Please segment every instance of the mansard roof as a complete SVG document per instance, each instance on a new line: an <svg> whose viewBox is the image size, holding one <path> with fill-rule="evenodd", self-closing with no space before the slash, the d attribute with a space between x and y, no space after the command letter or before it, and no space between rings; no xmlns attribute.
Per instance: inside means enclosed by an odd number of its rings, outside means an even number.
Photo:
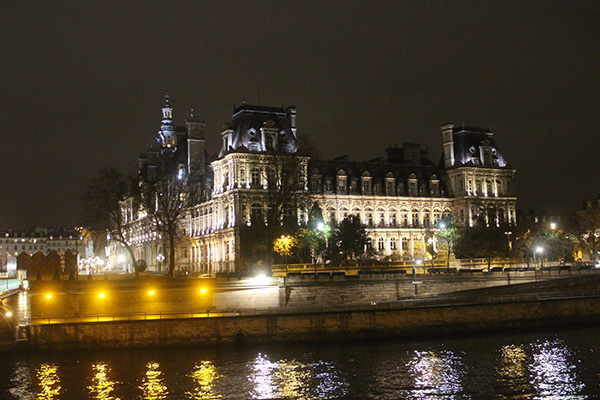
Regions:
<svg viewBox="0 0 600 400"><path fill-rule="evenodd" d="M228 132L231 136L227 144L228 147L221 150L220 156L232 151L256 151L252 143L261 143L261 129L267 129L274 130L277 134L278 150L290 153L295 153L296 149L295 122L293 116L295 116L296 109L292 106L286 108L280 107L272 107L253 105L244 103L238 107L234 107L231 123L228 124L224 133ZM264 147L257 151L267 151Z"/></svg>
<svg viewBox="0 0 600 400"><path fill-rule="evenodd" d="M488 128L483 128L461 125L453 127L452 132L454 144L454 156L456 161L456 165L477 165L479 159L481 146L488 146L492 148L493 167L506 167L507 163L504 158L493 136L493 132Z"/></svg>
<svg viewBox="0 0 600 400"><path fill-rule="evenodd" d="M421 150L419 145L412 144L405 144L405 149L418 152L410 158L404 156L404 149L395 147L387 149L388 155L388 159L382 157L368 161L356 162L350 161L347 155L342 156L331 160L313 160L309 161L309 173L318 173L325 176L337 176L341 169L349 177L355 177L359 178L368 173L369 177L380 178L392 177L404 180L408 179L411 174L415 175L417 179L439 179L440 174L434 163L429 158L426 151Z"/></svg>

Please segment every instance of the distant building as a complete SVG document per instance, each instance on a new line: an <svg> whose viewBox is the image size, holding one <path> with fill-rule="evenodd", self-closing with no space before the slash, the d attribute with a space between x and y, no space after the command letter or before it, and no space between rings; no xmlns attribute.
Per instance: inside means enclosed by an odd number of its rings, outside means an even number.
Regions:
<svg viewBox="0 0 600 400"><path fill-rule="evenodd" d="M266 215L269 210L269 186L282 184L270 178L274 158L283 155L297 160L302 186L298 189L307 195L310 204L319 203L326 223L338 222L352 214L358 215L367 226L371 244L381 258L388 257L411 259L423 257L426 231L437 229L440 219L448 218L458 225L471 225L483 215L489 224L516 223L516 198L513 192L514 169L508 164L496 143L491 130L448 124L442 126L443 155L439 163L434 163L418 143L406 143L401 147L388 147L387 157L366 162L355 162L344 156L331 160L312 160L297 153L298 143L295 107L268 107L245 104L234 108L231 122L221 134L221 150L213 161L204 150L204 123L197 119L187 119L185 128L173 126L172 111L167 99L162 111L163 117L156 145L139 157L140 176L151 176L157 155L168 150L177 166L174 173L184 177L194 168L200 168L205 177L207 192L204 200L191 210L182 228L190 239L177 250L176 264L179 268L199 272L234 272L244 268L240 250L240 227L267 222ZM132 199L123 202L126 226L137 257L146 261L151 271L159 268L165 248L161 237L150 229L148 217L136 207ZM308 207L295 200L286 205L285 215L302 224L308 221ZM113 245L114 255L119 249Z"/></svg>
<svg viewBox="0 0 600 400"><path fill-rule="evenodd" d="M0 230L0 256L2 264L2 269L7 269L12 260L14 262L19 255L24 252L31 256L39 252L46 256L52 252L63 255L68 251L74 254L78 253L83 256L86 252L86 243L79 237L79 233L74 229L60 228L42 228L37 227L21 230L8 229Z"/></svg>

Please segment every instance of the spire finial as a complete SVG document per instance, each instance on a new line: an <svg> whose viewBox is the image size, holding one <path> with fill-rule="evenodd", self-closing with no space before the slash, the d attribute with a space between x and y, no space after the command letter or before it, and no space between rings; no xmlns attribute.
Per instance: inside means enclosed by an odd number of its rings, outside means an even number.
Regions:
<svg viewBox="0 0 600 400"><path fill-rule="evenodd" d="M165 95L165 107L169 107L170 106L169 103L169 97L170 97L168 93L166 94Z"/></svg>

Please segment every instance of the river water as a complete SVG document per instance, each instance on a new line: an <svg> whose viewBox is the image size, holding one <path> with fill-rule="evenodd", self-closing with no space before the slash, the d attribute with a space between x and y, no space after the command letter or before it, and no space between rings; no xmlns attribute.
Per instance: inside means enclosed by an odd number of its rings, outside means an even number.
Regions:
<svg viewBox="0 0 600 400"><path fill-rule="evenodd" d="M600 399L600 327L575 330L533 331L522 333L476 335L461 337L362 342L274 345L250 345L242 347L135 349L82 352L6 353L0 356L0 399L7 399L242 399L579 399Z"/></svg>

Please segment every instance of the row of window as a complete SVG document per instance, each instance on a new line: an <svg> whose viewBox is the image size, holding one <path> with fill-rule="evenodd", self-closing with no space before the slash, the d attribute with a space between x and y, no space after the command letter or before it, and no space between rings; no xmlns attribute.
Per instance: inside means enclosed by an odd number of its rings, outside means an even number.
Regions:
<svg viewBox="0 0 600 400"><path fill-rule="evenodd" d="M331 177L327 177L322 180L319 176L311 176L311 191L315 193L361 194L398 196L421 197L438 197L442 194L440 188L440 184L438 180L431 180L427 182L409 178L408 183L400 182L397 185L395 178L386 178L385 183L379 179L374 180L369 177L362 177L359 184L358 178L351 178L349 183L347 177L338 177L335 179Z"/></svg>

